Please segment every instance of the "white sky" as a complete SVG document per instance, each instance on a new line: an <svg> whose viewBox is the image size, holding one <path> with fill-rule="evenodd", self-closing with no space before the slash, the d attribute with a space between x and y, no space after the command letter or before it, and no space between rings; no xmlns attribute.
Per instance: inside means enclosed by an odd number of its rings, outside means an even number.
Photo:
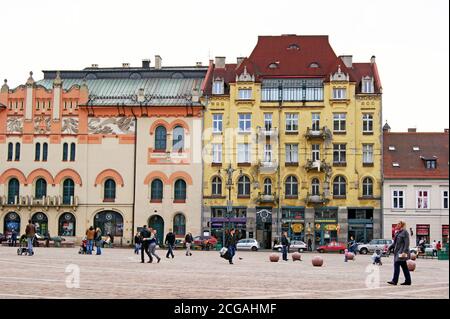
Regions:
<svg viewBox="0 0 450 319"><path fill-rule="evenodd" d="M80 69L95 63L101 66L120 66L124 61L139 67L143 58L150 58L153 66L155 54L162 55L164 65L193 65L200 60L206 66L210 57L226 56L228 61L235 61L236 56L248 56L256 43L258 35L273 35L288 34L310 35L314 34L329 35L330 42L337 55L352 54L355 62L368 62L372 54L376 56L383 88L383 122L387 119L393 131L404 131L409 127L417 127L418 131L441 131L449 126L449 1L445 0L373 0L369 1L357 0L340 1L332 0L263 0L253 1L231 0L226 1L206 0L162 0L158 1L140 0L119 1L115 0L23 0L19 1L2 1L0 8L0 79L7 78L10 88L25 83L29 71L33 70L35 80L42 78L41 69Z"/></svg>

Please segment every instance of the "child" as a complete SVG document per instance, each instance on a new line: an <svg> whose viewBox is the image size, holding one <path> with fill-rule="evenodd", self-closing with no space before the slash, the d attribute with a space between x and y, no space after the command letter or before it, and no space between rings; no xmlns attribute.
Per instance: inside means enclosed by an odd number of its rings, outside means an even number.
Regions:
<svg viewBox="0 0 450 319"><path fill-rule="evenodd" d="M372 256L373 263L374 265L377 264L381 266L382 264L381 260L382 254L380 249L376 249L374 252L374 254Z"/></svg>

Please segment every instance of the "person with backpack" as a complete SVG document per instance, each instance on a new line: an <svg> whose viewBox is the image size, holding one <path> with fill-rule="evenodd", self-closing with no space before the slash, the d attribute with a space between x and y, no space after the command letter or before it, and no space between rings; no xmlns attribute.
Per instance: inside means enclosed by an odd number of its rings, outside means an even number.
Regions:
<svg viewBox="0 0 450 319"><path fill-rule="evenodd" d="M170 255L173 259L174 258L174 254L173 251L175 244L176 239L175 235L170 228L169 233L166 234L165 243L168 247L168 252L167 250L166 258L169 258Z"/></svg>
<svg viewBox="0 0 450 319"><path fill-rule="evenodd" d="M186 256L192 256L191 250L191 246L193 241L193 238L191 233L187 233L185 237L186 252Z"/></svg>
<svg viewBox="0 0 450 319"><path fill-rule="evenodd" d="M35 237L36 233L36 228L34 224L33 224L31 220L29 220L25 231L27 240L28 248L28 256L30 256L34 255L33 248L33 241Z"/></svg>

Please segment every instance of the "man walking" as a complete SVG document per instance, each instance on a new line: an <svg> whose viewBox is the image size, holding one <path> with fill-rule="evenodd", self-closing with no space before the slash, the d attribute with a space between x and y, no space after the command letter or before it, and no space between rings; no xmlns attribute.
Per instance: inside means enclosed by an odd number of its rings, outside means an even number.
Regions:
<svg viewBox="0 0 450 319"><path fill-rule="evenodd" d="M34 255L33 248L33 242L36 232L36 228L34 224L33 224L31 220L29 220L25 231L27 239L28 249L28 255L30 256Z"/></svg>
<svg viewBox="0 0 450 319"><path fill-rule="evenodd" d="M282 257L284 261L288 261L287 255L288 257L289 243L289 239L287 237L287 232L283 232L281 241L282 247Z"/></svg>
<svg viewBox="0 0 450 319"><path fill-rule="evenodd" d="M92 254L93 246L94 245L95 231L93 227L94 226L90 226L88 230L86 231L87 247L87 254Z"/></svg>
<svg viewBox="0 0 450 319"><path fill-rule="evenodd" d="M150 260L149 262L151 262L152 258L149 252L150 236L151 236L150 232L147 228L147 225L144 225L142 230L140 231L141 245L141 263L145 263L145 259L144 252L149 256Z"/></svg>
<svg viewBox="0 0 450 319"><path fill-rule="evenodd" d="M232 260L235 254L236 248L236 243L237 239L235 234L235 230L231 228L230 232L227 237L226 240L225 246L226 246L230 255L229 263L232 264L233 264Z"/></svg>
<svg viewBox="0 0 450 319"><path fill-rule="evenodd" d="M170 255L173 259L174 258L174 254L173 251L175 243L175 235L172 231L172 229L169 229L169 233L166 234L165 243L168 247L168 252L167 250L166 258L169 258Z"/></svg>

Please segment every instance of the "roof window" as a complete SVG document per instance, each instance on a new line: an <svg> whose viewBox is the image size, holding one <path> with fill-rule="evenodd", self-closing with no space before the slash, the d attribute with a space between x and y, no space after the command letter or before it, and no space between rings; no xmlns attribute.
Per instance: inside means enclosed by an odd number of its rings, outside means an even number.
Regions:
<svg viewBox="0 0 450 319"><path fill-rule="evenodd" d="M269 64L269 66L270 69L274 69L278 68L279 64L279 62L276 62Z"/></svg>
<svg viewBox="0 0 450 319"><path fill-rule="evenodd" d="M291 44L288 46L288 50L299 50L299 46L296 44Z"/></svg>
<svg viewBox="0 0 450 319"><path fill-rule="evenodd" d="M312 62L309 66L309 68L319 68L320 67L318 63L314 62Z"/></svg>
<svg viewBox="0 0 450 319"><path fill-rule="evenodd" d="M397 162L393 162L392 165L394 167L400 167L400 164Z"/></svg>
<svg viewBox="0 0 450 319"><path fill-rule="evenodd" d="M420 151L420 150L419 146L413 146L413 151Z"/></svg>
<svg viewBox="0 0 450 319"><path fill-rule="evenodd" d="M395 151L396 150L395 146L389 146L389 150L391 151Z"/></svg>

